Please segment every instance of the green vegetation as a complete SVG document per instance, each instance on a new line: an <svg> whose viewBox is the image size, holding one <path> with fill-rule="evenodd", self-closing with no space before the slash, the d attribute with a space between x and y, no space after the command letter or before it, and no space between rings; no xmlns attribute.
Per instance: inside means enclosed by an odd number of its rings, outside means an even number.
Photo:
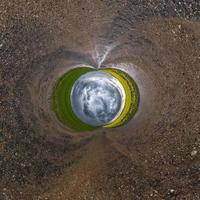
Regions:
<svg viewBox="0 0 200 200"><path fill-rule="evenodd" d="M139 91L137 86L134 80L126 73L118 69L110 68L109 68L101 70L103 71L110 74L116 78L116 80L117 78L124 88L125 92L125 96L126 96L124 108L122 112L118 118L111 123L105 126L106 128L110 128L117 127L121 126L127 123L134 115L137 112L139 103Z"/></svg>
<svg viewBox="0 0 200 200"><path fill-rule="evenodd" d="M71 91L74 84L77 79L82 75L86 73L94 70L93 68L85 67L79 67L69 71L60 78L57 82L54 88L53 95L53 110L56 114L57 117L62 124L71 129L78 131L90 131L94 130L98 128L87 124L82 121L77 117L73 111L71 101ZM125 104L122 112L119 117L109 124L104 126L106 128L112 128L121 126L127 123L134 115L137 112L139 103L139 91L137 86L134 80L126 73L118 69L110 68L102 69L102 71L110 74L117 79L118 79L124 88L125 92Z"/></svg>
<svg viewBox="0 0 200 200"><path fill-rule="evenodd" d="M53 93L53 110L56 114L59 121L69 128L73 129L77 131L90 131L95 129L98 128L87 124L81 121L74 113L72 109L71 101L70 97L72 88L76 80L82 75L86 73L94 70L94 69L87 67L79 67L81 68L76 68L71 70L65 74L58 80Z"/></svg>

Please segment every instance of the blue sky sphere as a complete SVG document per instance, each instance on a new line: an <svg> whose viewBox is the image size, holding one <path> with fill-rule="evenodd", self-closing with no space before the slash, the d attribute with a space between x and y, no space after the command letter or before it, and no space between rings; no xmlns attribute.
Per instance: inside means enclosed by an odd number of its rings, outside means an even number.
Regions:
<svg viewBox="0 0 200 200"><path fill-rule="evenodd" d="M92 71L94 72L89 72L81 76L75 83L72 89L71 96L72 109L78 118L84 122L90 125L97 126L102 126L112 122L120 115L124 106L125 98L125 94L124 89L120 82L115 78L111 75L101 71Z"/></svg>

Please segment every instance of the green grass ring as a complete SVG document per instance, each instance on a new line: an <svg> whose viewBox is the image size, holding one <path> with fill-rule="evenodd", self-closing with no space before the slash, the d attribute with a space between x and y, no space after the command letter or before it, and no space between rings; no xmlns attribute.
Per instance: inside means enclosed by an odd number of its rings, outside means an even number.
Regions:
<svg viewBox="0 0 200 200"><path fill-rule="evenodd" d="M71 129L78 131L89 131L94 130L99 127L96 127L92 126L85 123L80 120L74 113L72 109L71 100L70 95L71 97L71 91L74 84L77 79L82 75L86 73L94 70L94 69L87 67L78 67L80 68L75 68L69 71L60 78L57 82L54 88L53 95L53 103L52 107L54 112L55 112L57 117L62 124Z"/></svg>
<svg viewBox="0 0 200 200"><path fill-rule="evenodd" d="M121 113L120 116L111 123L103 127L109 128L112 128L121 126L127 123L134 115L137 112L139 103L139 91L137 86L134 80L126 73L118 69L110 68L109 68L101 70L103 71L110 74L114 77L118 79L124 88L126 97L125 102L124 108Z"/></svg>
<svg viewBox="0 0 200 200"><path fill-rule="evenodd" d="M71 93L73 86L79 77L84 74L88 72L94 71L95 69L88 67L79 67L71 70L66 73L57 81L53 91L52 99L53 98L52 104L52 108L56 115L58 119L62 124L71 129L78 131L91 131L100 128L88 124L79 119L74 112L72 108L71 97ZM139 103L139 91L137 86L134 80L126 73L118 69L112 68L108 68L104 69L99 69L102 71L111 75L116 78L120 82L124 89L126 98L125 97L125 102L124 107L119 117L110 123L102 127L109 128L113 128L121 126L126 124L134 115L137 112Z"/></svg>

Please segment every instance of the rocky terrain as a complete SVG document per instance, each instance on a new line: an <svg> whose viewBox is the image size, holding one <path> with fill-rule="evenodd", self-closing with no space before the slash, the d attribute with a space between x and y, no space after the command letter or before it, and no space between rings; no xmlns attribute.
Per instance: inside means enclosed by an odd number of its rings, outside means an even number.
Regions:
<svg viewBox="0 0 200 200"><path fill-rule="evenodd" d="M56 0L1 0L0 5L0 200L102 200L200 200L200 20L200 2L195 0L93 0ZM129 73L137 83L141 94L139 110L135 117L126 126L114 129L103 129L86 133L78 133L68 130L60 125L51 110L51 99L52 89L57 79L72 66L86 64L100 67L115 66Z"/></svg>

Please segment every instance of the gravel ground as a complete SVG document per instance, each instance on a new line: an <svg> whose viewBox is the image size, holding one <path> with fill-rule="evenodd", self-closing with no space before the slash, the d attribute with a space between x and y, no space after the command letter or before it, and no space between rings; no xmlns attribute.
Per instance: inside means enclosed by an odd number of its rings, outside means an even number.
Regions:
<svg viewBox="0 0 200 200"><path fill-rule="evenodd" d="M200 1L188 0L173 1L169 0L96 0L92 1L66 0L49 1L45 0L1 0L0 5L0 200L55 200L59 199L66 200L149 200L173 199L180 200L200 200L200 47ZM89 133L77 133L66 129L60 125L51 110L51 95L52 89L57 79L70 68L77 65L115 66L128 72L137 82L141 96L139 111L134 119L126 126L120 128L101 130Z"/></svg>

